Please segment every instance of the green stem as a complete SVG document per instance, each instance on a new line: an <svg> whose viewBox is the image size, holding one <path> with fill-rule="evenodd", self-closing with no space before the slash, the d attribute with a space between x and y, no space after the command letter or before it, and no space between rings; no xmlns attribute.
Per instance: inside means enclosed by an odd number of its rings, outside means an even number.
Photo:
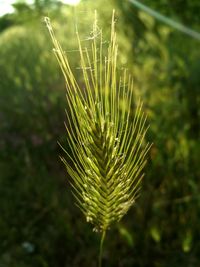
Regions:
<svg viewBox="0 0 200 267"><path fill-rule="evenodd" d="M106 230L103 230L100 243L99 258L99 267L102 267L102 259L103 245L106 233Z"/></svg>

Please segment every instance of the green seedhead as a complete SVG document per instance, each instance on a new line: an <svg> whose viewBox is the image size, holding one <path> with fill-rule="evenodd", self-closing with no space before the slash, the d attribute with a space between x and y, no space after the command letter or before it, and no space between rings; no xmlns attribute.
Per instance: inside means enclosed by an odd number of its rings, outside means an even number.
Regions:
<svg viewBox="0 0 200 267"><path fill-rule="evenodd" d="M49 19L45 18L46 23L54 46L54 52L64 75L67 87L67 102L69 106L69 112L67 112L67 124L66 129L69 137L68 139L72 154L67 153L68 160L62 159L71 177L71 183L76 200L78 205L86 217L86 220L94 225L94 230L102 232L102 243L107 229L114 223L119 221L134 203L140 187L141 180L143 176L142 171L146 162L145 157L150 147L149 144L144 145L144 139L147 129L145 125L146 118L142 110L142 105L139 103L134 113L131 108L134 102L133 95L133 80L126 70L119 70L117 59L118 49L116 39L114 11L111 26L111 35L109 44L106 50L102 37L102 32L97 25L96 14L90 41L90 48L83 46L77 30L77 39L80 57L80 67L82 72L83 82L79 84L70 66L70 61L67 55L62 49L55 36Z"/></svg>

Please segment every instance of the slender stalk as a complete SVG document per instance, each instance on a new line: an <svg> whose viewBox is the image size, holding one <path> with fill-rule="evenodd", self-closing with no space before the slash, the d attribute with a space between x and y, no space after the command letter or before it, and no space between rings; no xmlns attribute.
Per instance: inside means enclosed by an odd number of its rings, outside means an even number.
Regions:
<svg viewBox="0 0 200 267"><path fill-rule="evenodd" d="M106 233L106 230L103 230L100 243L99 258L99 267L102 267L102 258L103 246Z"/></svg>

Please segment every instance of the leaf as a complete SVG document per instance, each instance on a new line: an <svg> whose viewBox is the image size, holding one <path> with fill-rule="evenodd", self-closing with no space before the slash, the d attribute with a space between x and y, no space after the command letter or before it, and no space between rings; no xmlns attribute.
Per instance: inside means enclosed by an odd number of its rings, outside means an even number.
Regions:
<svg viewBox="0 0 200 267"><path fill-rule="evenodd" d="M129 231L124 227L121 225L119 225L118 229L120 234L126 241L130 247L133 247L134 243L134 241L133 237Z"/></svg>
<svg viewBox="0 0 200 267"><path fill-rule="evenodd" d="M151 236L156 243L159 243L161 239L161 235L160 231L157 226L153 226L150 228L150 232Z"/></svg>
<svg viewBox="0 0 200 267"><path fill-rule="evenodd" d="M191 231L188 231L185 236L182 242L182 248L185 253L186 253L190 252L192 244L192 239L193 239Z"/></svg>

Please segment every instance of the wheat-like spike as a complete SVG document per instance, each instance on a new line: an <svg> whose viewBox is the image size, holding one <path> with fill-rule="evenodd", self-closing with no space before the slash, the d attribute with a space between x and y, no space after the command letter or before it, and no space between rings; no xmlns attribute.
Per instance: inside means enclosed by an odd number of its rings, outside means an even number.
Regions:
<svg viewBox="0 0 200 267"><path fill-rule="evenodd" d="M98 27L96 13L93 27L92 36L89 41L90 43L90 49L83 47L77 30L76 32L80 58L80 65L82 72L84 83L84 88L78 84L71 68L67 54L64 53L54 34L49 18L44 18L54 46L54 51L65 78L67 87L67 102L69 106L69 112L66 113L68 121L67 131L69 144L71 148L72 155L67 154L70 160L71 164L63 158L62 159L72 180L71 181L73 192L77 201L77 204L86 216L86 220L94 225L96 230L104 232L115 222L119 221L133 204L137 195L143 175L142 171L146 162L145 158L150 146L149 144L143 145L147 127L145 126L146 118L142 110L142 104L139 103L135 112L134 118L132 118L131 107L133 100L133 79L128 75L126 70L121 71L120 77L118 77L117 60L118 49L116 41L115 22L114 12L113 12L110 41L107 49L106 56L104 56L104 48L102 38L102 32Z"/></svg>

